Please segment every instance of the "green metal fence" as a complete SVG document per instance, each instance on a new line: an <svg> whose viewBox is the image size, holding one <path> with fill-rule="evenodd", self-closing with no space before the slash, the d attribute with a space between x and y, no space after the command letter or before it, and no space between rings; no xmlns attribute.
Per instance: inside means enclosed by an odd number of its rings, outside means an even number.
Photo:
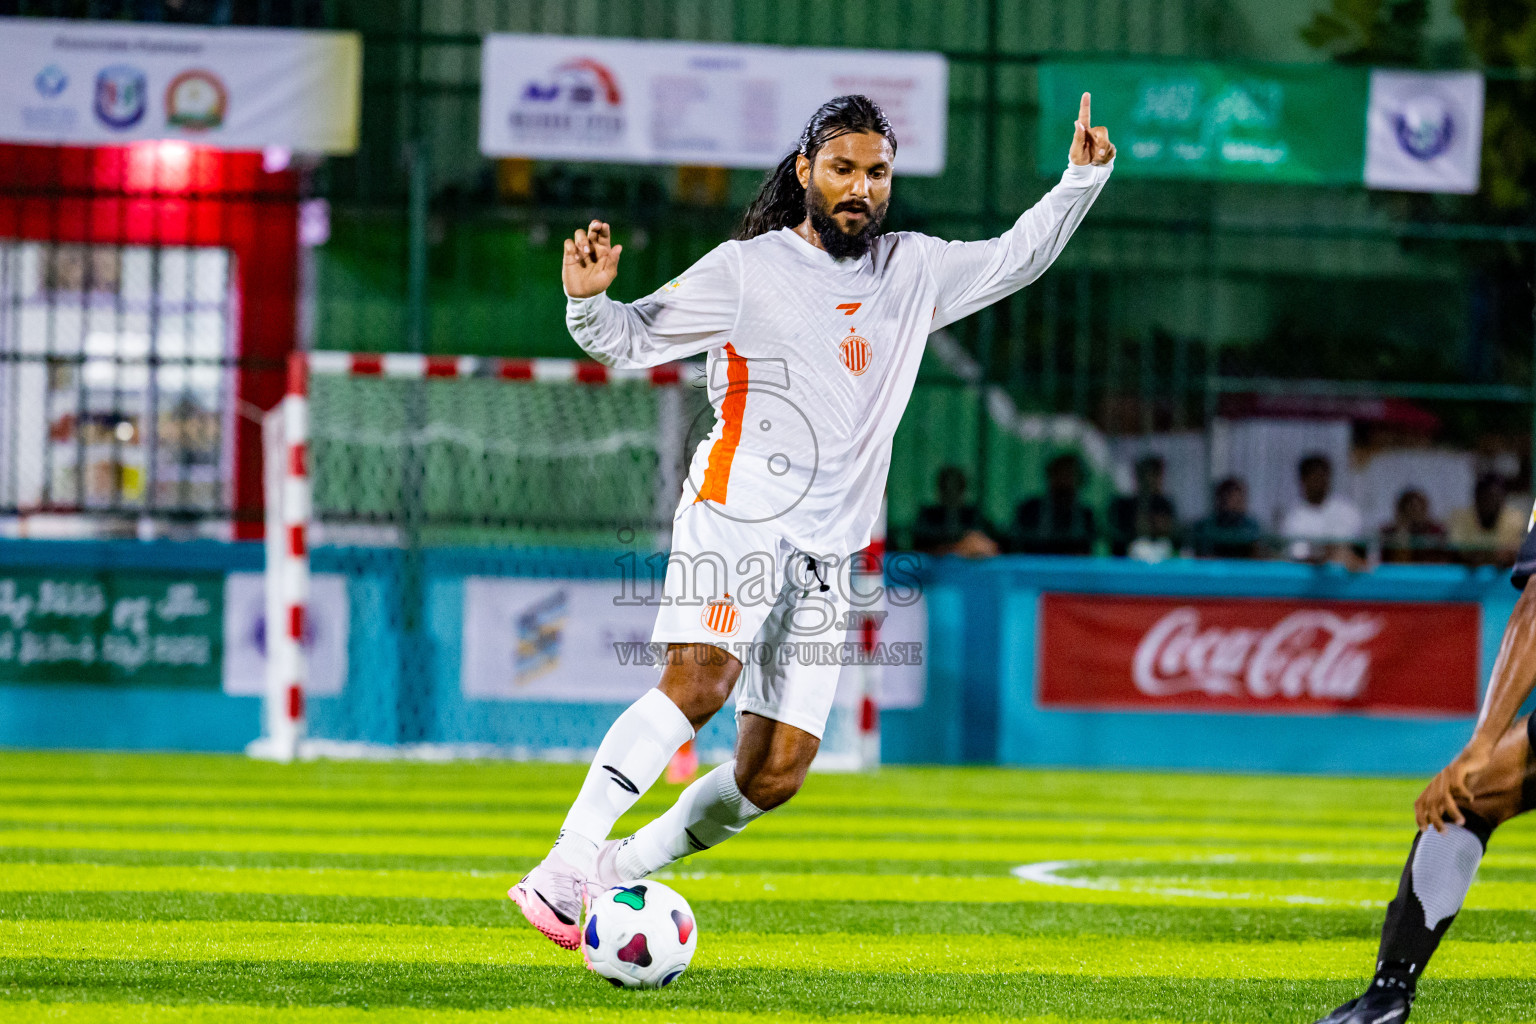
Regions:
<svg viewBox="0 0 1536 1024"><path fill-rule="evenodd" d="M1046 189L1063 164L1073 112L1038 109L1037 64L1054 57L1264 59L1275 56L1274 26L1294 35L1316 4L1207 0L1061 0L1024 4L992 0L478 0L300 3L208 0L206 21L351 27L364 34L364 100L360 151L308 169L307 189L330 202L332 237L312 254L313 345L325 348L551 356L578 355L563 328L558 263L561 237L594 215L612 222L627 255L615 295L633 298L670 277L724 237L759 180L758 174L573 163L491 161L477 153L480 40L499 31L944 51L951 63L949 167L940 178L899 180L891 224L951 237L981 237L999 232ZM950 461L973 468L986 506L1003 509L1040 486L1038 467L1009 464L991 418L980 413L987 387L1000 388L1021 413L1073 415L1109 433L1206 428L1233 394L1398 396L1422 404L1443 419L1442 440L1464 445L1491 436L1530 450L1533 401L1532 254L1536 233L1529 210L1492 214L1476 199L1371 194L1362 189L1121 179L1113 181L1055 268L1032 287L951 329L981 375L962 382L930 366L911 423L959 401L971 411L949 417L915 464L896 467L890 504L898 522L925 499L933 466ZM170 4L28 2L23 15L141 18L189 8ZM1490 101L1529 88L1526 72L1489 70ZM1060 152L1036 152L1040 118L1060 121Z"/></svg>

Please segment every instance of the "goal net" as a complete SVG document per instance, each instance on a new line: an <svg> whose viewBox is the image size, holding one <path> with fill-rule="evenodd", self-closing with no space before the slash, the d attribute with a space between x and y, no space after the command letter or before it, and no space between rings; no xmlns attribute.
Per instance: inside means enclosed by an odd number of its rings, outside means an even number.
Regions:
<svg viewBox="0 0 1536 1024"><path fill-rule="evenodd" d="M491 757L579 761L591 755L613 718L659 678L648 644L656 607L642 596L661 592L672 515L684 485L688 456L714 424L698 367L679 363L631 373L583 362L314 352L293 357L287 397L268 415L264 430L267 474L266 606L268 671L262 735L250 752L262 757ZM818 766L845 769L871 766L878 758L874 665L845 665ZM736 730L728 707L698 735L694 749L705 763L729 759ZM849 631L851 642L873 644L872 627L866 622Z"/></svg>

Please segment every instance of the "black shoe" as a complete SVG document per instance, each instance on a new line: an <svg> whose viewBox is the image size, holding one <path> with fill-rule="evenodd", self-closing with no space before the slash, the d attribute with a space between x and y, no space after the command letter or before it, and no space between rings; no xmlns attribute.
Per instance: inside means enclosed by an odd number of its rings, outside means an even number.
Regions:
<svg viewBox="0 0 1536 1024"><path fill-rule="evenodd" d="M1380 989L1373 986L1363 995L1341 1006L1315 1024L1403 1024L1408 1018L1414 998L1413 994L1403 989Z"/></svg>

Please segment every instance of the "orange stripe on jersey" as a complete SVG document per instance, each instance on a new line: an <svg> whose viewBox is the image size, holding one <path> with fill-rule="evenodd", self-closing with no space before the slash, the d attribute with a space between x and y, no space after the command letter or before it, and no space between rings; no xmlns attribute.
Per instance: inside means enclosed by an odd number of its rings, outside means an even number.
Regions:
<svg viewBox="0 0 1536 1024"><path fill-rule="evenodd" d="M740 440L745 409L748 380L746 360L737 354L732 344L726 343L725 350L727 361L727 390L721 405L722 429L720 436L711 448L703 481L695 501L711 500L722 503L726 502L728 481L734 457Z"/></svg>

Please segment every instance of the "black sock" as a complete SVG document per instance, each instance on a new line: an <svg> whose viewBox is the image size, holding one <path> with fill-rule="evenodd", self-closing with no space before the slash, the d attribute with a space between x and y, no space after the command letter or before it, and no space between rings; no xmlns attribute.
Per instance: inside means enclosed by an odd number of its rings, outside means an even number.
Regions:
<svg viewBox="0 0 1536 1024"><path fill-rule="evenodd" d="M1417 834L1401 877L1398 892L1388 908L1372 988L1405 990L1411 997L1424 968L1458 913L1494 826L1481 816L1464 811L1465 827L1448 824L1443 834L1432 830Z"/></svg>

